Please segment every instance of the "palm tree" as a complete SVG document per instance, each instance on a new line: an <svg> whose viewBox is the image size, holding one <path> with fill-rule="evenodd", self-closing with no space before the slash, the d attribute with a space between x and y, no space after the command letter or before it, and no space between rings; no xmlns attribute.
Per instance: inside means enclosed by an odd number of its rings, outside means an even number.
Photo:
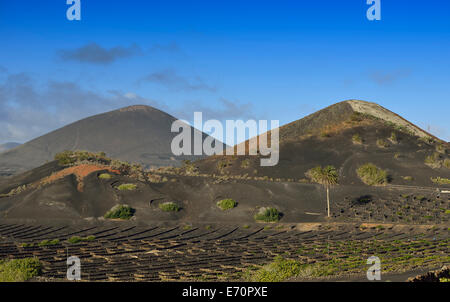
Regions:
<svg viewBox="0 0 450 302"><path fill-rule="evenodd" d="M308 171L307 174L312 180L313 181L323 185L326 187L327 197L327 214L329 218L330 216L330 203L329 190L332 185L336 185L338 182L338 173L335 167L330 165L323 168L320 166L314 168Z"/></svg>

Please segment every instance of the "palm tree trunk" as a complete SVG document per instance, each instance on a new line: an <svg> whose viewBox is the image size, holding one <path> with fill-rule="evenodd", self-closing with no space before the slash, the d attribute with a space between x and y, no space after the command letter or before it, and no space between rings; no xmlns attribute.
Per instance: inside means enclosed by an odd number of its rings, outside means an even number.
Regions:
<svg viewBox="0 0 450 302"><path fill-rule="evenodd" d="M328 217L330 217L330 203L329 192L329 188L328 186L326 187L327 191L327 207Z"/></svg>

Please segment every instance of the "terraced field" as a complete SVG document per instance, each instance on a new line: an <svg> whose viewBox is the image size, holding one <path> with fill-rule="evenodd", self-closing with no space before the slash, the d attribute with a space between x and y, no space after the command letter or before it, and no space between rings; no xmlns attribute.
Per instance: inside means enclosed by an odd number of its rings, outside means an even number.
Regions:
<svg viewBox="0 0 450 302"><path fill-rule="evenodd" d="M356 198L352 199L348 197L337 199L332 208L332 216L338 221L378 222L389 223L422 224L440 223L443 224L450 222L450 202L448 194L440 194L432 191L431 188L419 190L416 187L408 191L404 187L398 192L394 186L390 192L386 192L383 196L377 198L369 194ZM418 194L402 193L400 192L410 192L412 191L420 192Z"/></svg>
<svg viewBox="0 0 450 302"><path fill-rule="evenodd" d="M266 226L257 224L250 226L142 226L126 224L113 224L106 226L88 226L84 228L72 226L47 226L2 224L0 228L0 259L37 257L43 265L41 280L65 280L67 267L66 260L68 256L76 256L81 259L82 279L86 281L178 281L201 280L205 281L226 280L243 280L254 271L273 261L278 256L294 260L301 264L309 264L322 267L315 275L302 275L297 278L324 278L332 276L365 275L368 267L366 261L369 256L378 256L382 262L382 272L399 272L422 268L434 269L450 263L449 236L448 226L411 226L340 224L292 225L276 225ZM73 244L67 241L74 236L91 239ZM42 240L54 240L59 239L55 244L42 244Z"/></svg>

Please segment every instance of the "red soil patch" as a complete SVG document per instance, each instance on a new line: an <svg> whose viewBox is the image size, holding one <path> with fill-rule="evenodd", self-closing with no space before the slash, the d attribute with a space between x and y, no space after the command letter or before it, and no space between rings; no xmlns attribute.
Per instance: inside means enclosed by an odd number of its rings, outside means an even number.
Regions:
<svg viewBox="0 0 450 302"><path fill-rule="evenodd" d="M76 176L78 183L77 187L78 191L82 192L84 184L83 183L84 178L92 173L99 171L106 170L112 173L119 174L121 173L117 170L114 170L108 166L89 164L83 164L67 168L53 174L41 180L40 184L48 184L67 176L73 174Z"/></svg>

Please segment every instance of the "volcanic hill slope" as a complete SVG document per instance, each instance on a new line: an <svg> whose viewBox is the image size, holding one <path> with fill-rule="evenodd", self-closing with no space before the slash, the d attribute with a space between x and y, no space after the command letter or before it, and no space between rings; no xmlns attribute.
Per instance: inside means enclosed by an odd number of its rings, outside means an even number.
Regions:
<svg viewBox="0 0 450 302"><path fill-rule="evenodd" d="M14 148L20 146L20 143L11 142L7 142L9 143L0 144L0 153L1 153Z"/></svg>
<svg viewBox="0 0 450 302"><path fill-rule="evenodd" d="M260 167L260 156L213 156L200 160L195 163L199 173L225 175L245 175L293 181L307 181L306 173L312 168L318 166L332 165L339 170L339 185L363 185L356 172L358 166L368 163L372 163L388 172L391 184L421 186L435 186L431 178L441 177L449 178L450 174L449 164L448 143L440 140L397 115L374 103L352 100L338 103L308 116L279 128L280 144L280 156L279 163L272 167ZM427 165L426 158L430 156L434 158L436 164L431 163ZM245 141L246 148L248 152L249 141Z"/></svg>
<svg viewBox="0 0 450 302"><path fill-rule="evenodd" d="M324 187L307 178L306 171L318 165L334 165L338 171L339 177L338 184L332 187L331 221L348 222L427 223L448 224L450 210L448 195L439 193L445 188L449 188L448 145L377 105L360 101L352 102L347 101L334 105L280 129L281 143L279 165L272 167L259 167L259 156L215 156L194 162L186 162L183 167L161 168L144 171L142 167L110 159L101 154L82 152L69 153L52 162L19 175L0 180L0 218L4 221L51 223L103 223L106 212L116 205L125 204L136 210L131 220L140 223L221 223L234 224L255 223L255 216L261 208L275 208L281 213L278 218L281 222L290 223L326 221L326 203ZM362 164L372 163L388 172L387 182L379 186L370 186L362 182L356 171ZM234 199L238 205L229 210L221 210L216 203L225 199ZM180 208L175 211L164 212L160 206L168 202L173 202ZM361 138L355 141L355 134Z"/></svg>
<svg viewBox="0 0 450 302"><path fill-rule="evenodd" d="M177 166L185 159L194 159L199 157L172 156L171 147L172 138L178 134L171 132L171 125L176 119L168 114L154 108L142 105L136 105L97 115L78 121L30 141L18 147L0 154L0 176L13 175L39 166L53 159L56 153L66 150L84 150L94 152L102 151L112 157L130 162L139 163L146 167L157 166Z"/></svg>
<svg viewBox="0 0 450 302"><path fill-rule="evenodd" d="M259 156L216 156L193 162L184 162L183 167L163 167L145 170L140 166L109 158L105 154L81 151L58 153L55 160L23 173L0 179L0 259L37 258L43 268L36 281L65 280L67 272L67 251L81 259L83 281L260 281L367 280L367 257L379 255L382 265L382 280L400 281L450 264L449 251L450 213L448 144L437 139L376 104L346 101L329 107L303 119L280 128L281 144L279 165L272 167L259 167ZM308 170L316 166L335 165L339 175L338 184L331 188L331 217L327 218L326 188L306 176ZM359 166L370 161L388 172L390 181L377 186L366 185L355 173ZM278 214L271 209L270 222L255 219L262 209L276 208ZM222 209L220 201L234 201L231 207ZM113 209L120 209L119 215L105 215Z"/></svg>

